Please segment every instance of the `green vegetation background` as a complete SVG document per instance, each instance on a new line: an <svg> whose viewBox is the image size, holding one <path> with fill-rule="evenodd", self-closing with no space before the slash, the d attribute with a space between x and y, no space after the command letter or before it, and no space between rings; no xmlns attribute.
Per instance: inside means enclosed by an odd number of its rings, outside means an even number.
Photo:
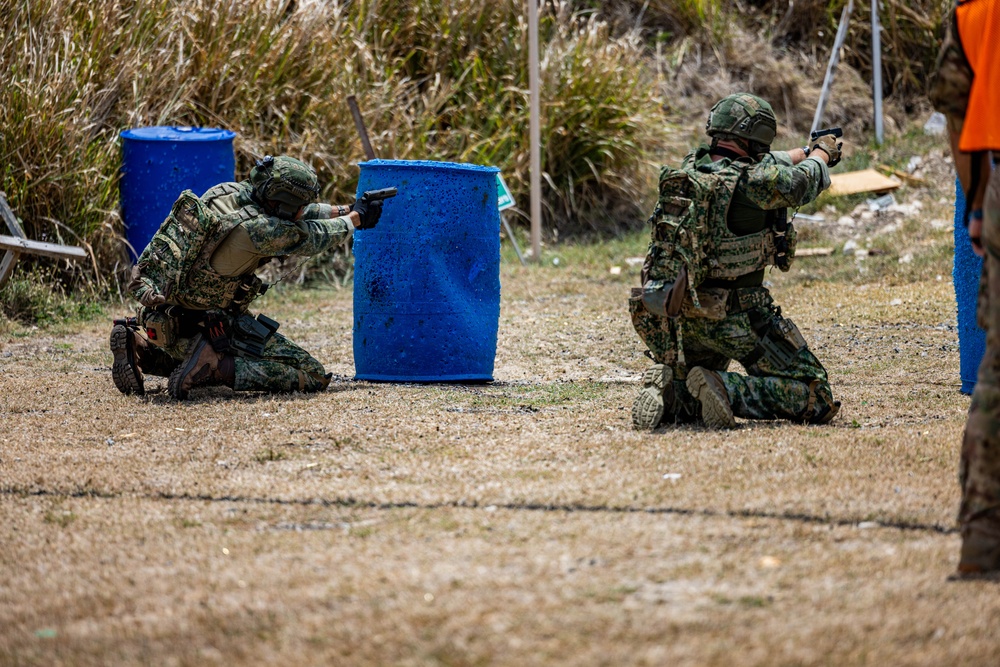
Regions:
<svg viewBox="0 0 1000 667"><path fill-rule="evenodd" d="M325 201L351 202L362 153L345 99L357 95L378 154L383 158L447 160L500 166L522 210L528 207L527 27L524 2L511 0L266 0L0 0L0 185L31 238L80 245L91 251L92 262L73 265L22 262L36 272L0 298L8 315L39 286L119 295L129 266L118 209L119 132L139 125L221 126L236 131L237 175L245 174L253 160L265 154L287 153L307 160L319 169ZM543 187L546 230L558 238L613 234L641 228L651 203L655 165L684 153L708 101L740 87L773 100L787 137L806 132L844 0L544 0L541 9ZM948 2L884 0L884 78L890 107L905 113L919 105ZM870 19L868 3L857 4L839 76L864 101L870 73ZM843 102L830 106L827 119L845 124L868 122Z"/></svg>

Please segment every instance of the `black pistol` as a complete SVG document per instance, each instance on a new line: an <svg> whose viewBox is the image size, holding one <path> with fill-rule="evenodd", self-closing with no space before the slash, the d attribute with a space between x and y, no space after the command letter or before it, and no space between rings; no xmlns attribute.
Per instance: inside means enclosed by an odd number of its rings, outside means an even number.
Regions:
<svg viewBox="0 0 1000 667"><path fill-rule="evenodd" d="M812 131L810 135L812 142L822 136L831 135L835 138L840 138L844 135L841 127L835 127L813 131Z"/></svg>
<svg viewBox="0 0 1000 667"><path fill-rule="evenodd" d="M367 203L375 201L381 201L396 196L398 191L396 187L390 187L381 189L365 191L360 198Z"/></svg>

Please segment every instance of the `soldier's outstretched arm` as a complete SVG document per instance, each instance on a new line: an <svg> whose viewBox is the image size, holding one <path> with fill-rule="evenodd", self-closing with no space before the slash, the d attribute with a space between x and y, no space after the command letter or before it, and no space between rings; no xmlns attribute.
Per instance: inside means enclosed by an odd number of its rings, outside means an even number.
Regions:
<svg viewBox="0 0 1000 667"><path fill-rule="evenodd" d="M278 257L290 255L312 256L343 243L352 233L354 226L348 216L319 219L300 219L295 221L264 215L260 215L242 224L256 251L263 256Z"/></svg>
<svg viewBox="0 0 1000 667"><path fill-rule="evenodd" d="M765 156L761 161L748 169L744 189L747 196L760 208L767 210L800 206L813 200L830 185L829 171L826 162L829 157L820 150L796 163L791 152L780 152L776 151Z"/></svg>

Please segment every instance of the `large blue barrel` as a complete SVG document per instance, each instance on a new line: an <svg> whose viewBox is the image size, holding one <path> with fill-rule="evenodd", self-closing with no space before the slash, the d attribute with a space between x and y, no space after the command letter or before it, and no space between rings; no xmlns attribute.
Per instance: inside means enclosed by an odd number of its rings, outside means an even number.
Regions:
<svg viewBox="0 0 1000 667"><path fill-rule="evenodd" d="M356 378L368 380L425 382L444 381L492 381L500 305L500 220L497 196L497 168L444 162L375 160L361 163L358 196L364 191L389 187L398 187L398 196L385 201L380 223L373 229L357 231L354 238L355 271L353 344Z"/></svg>
<svg viewBox="0 0 1000 667"><path fill-rule="evenodd" d="M965 198L960 182L956 181L956 203L954 233L954 256L953 279L957 305L957 315L960 361L961 393L971 394L975 386L980 363L985 352L986 340L986 332L977 326L976 309L979 283L983 260L973 252L964 221L965 205Z"/></svg>
<svg viewBox="0 0 1000 667"><path fill-rule="evenodd" d="M190 127L145 127L122 131L121 136L123 140L120 188L120 199L127 240L132 249L134 259L141 253L170 211L172 204L183 190L190 189L199 195L211 187L220 183L234 180L235 162L233 147L234 132L222 129Z"/></svg>

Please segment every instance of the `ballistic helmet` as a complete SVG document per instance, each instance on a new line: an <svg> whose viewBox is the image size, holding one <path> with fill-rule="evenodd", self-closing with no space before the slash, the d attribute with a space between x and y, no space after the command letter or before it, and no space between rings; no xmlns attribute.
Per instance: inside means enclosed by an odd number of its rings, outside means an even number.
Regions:
<svg viewBox="0 0 1000 667"><path fill-rule="evenodd" d="M747 93L737 93L726 97L715 104L709 114L705 130L709 136L721 138L736 137L751 141L766 147L771 144L776 134L776 118L770 104L761 98Z"/></svg>
<svg viewBox="0 0 1000 667"><path fill-rule="evenodd" d="M255 197L260 204L274 208L281 217L292 218L299 208L316 201L319 191L317 175L313 168L300 160L285 156L265 156L264 160L257 160L255 166L250 173L250 180Z"/></svg>

